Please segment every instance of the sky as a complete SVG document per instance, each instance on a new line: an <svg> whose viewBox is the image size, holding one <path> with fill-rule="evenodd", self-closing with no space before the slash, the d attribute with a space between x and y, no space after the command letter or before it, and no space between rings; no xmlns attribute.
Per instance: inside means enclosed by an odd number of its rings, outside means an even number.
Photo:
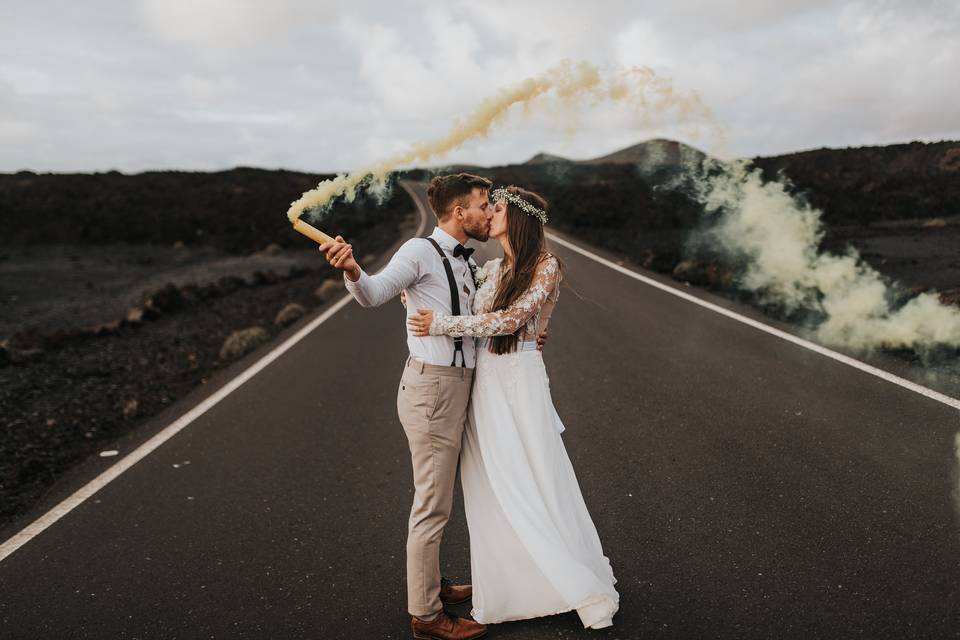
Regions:
<svg viewBox="0 0 960 640"><path fill-rule="evenodd" d="M728 133L726 155L773 155L814 148L960 139L960 2L935 0L847 2L819 0L660 1L507 0L420 2L293 0L87 0L83 2L38 0L9 4L0 13L0 171L83 172L115 170L130 173L156 169L217 170L248 166L320 172L348 171L405 151L414 143L442 137L454 123L499 89L539 74L563 60L586 61L608 72L644 64L685 92L696 92ZM594 157L654 137L676 138L710 152L710 143L666 120L643 128L602 108L585 112L574 132L547 113L510 116L489 138L473 141L436 163L509 164L545 151L576 159Z"/></svg>

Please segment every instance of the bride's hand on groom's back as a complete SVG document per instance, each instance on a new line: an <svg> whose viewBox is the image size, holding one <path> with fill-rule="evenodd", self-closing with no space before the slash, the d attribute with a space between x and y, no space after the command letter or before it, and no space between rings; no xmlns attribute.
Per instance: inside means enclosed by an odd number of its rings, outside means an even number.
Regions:
<svg viewBox="0 0 960 640"><path fill-rule="evenodd" d="M546 343L548 336L548 328L546 328L538 335L537 342L537 349L542 351Z"/></svg>
<svg viewBox="0 0 960 640"><path fill-rule="evenodd" d="M415 316L408 316L408 324L412 335L419 337L425 337L430 335L429 330L433 317L433 311L420 309Z"/></svg>

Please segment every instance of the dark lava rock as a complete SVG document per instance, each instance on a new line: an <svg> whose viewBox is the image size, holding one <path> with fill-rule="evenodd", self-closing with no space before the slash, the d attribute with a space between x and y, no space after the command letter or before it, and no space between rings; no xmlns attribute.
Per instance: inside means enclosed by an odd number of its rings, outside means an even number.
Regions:
<svg viewBox="0 0 960 640"><path fill-rule="evenodd" d="M25 328L14 333L8 340L7 347L12 351L16 351L36 349L40 349L44 346L45 338L39 331L34 328Z"/></svg>
<svg viewBox="0 0 960 640"><path fill-rule="evenodd" d="M136 416L139 408L139 401L136 399L128 399L124 404L122 412L124 418L128 419L132 418Z"/></svg>
<svg viewBox="0 0 960 640"><path fill-rule="evenodd" d="M283 248L279 244L275 243L270 243L260 251L264 255L277 255L283 252Z"/></svg>
<svg viewBox="0 0 960 640"><path fill-rule="evenodd" d="M134 324L138 324L143 321L144 315L144 309L141 307L133 307L128 310L125 318L127 323Z"/></svg>
<svg viewBox="0 0 960 640"><path fill-rule="evenodd" d="M43 349L37 348L30 348L26 349L9 349L10 362L14 364L24 364L37 361L43 357L44 353Z"/></svg>
<svg viewBox="0 0 960 640"><path fill-rule="evenodd" d="M271 270L263 271L258 270L253 273L253 284L258 285L273 284L279 281L279 277Z"/></svg>
<svg viewBox="0 0 960 640"><path fill-rule="evenodd" d="M91 326L87 330L94 336L105 336L116 332L121 327L121 321L111 321Z"/></svg>
<svg viewBox="0 0 960 640"><path fill-rule="evenodd" d="M219 353L221 360L234 360L244 355L269 340L269 335L265 329L257 326L236 331L229 336L223 344Z"/></svg>
<svg viewBox="0 0 960 640"><path fill-rule="evenodd" d="M960 306L960 287L943 291L939 293L939 299L944 304Z"/></svg>
<svg viewBox="0 0 960 640"><path fill-rule="evenodd" d="M306 309L301 305L297 303L289 303L282 308L275 317L274 323L279 326L288 326L305 315Z"/></svg>
<svg viewBox="0 0 960 640"><path fill-rule="evenodd" d="M220 295L225 295L233 292L243 287L245 283L243 279L235 276L222 276L217 282L217 288Z"/></svg>
<svg viewBox="0 0 960 640"><path fill-rule="evenodd" d="M331 278L324 281L320 286L316 288L313 294L315 298L322 302L338 294L343 287L342 280L335 278Z"/></svg>
<svg viewBox="0 0 960 640"><path fill-rule="evenodd" d="M687 281L694 285L706 285L708 281L706 270L706 266L703 262L695 260L684 260L676 265L672 273L673 278L682 281Z"/></svg>
<svg viewBox="0 0 960 640"><path fill-rule="evenodd" d="M177 286L169 282L166 286L155 292L146 300L144 305L146 314L151 317L155 317L167 313L175 311L183 307L185 299L183 294Z"/></svg>

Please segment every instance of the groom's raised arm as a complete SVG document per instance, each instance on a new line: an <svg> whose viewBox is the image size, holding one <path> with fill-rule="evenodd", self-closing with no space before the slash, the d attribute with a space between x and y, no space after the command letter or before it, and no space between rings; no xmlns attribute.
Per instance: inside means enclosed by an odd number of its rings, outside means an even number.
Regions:
<svg viewBox="0 0 960 640"><path fill-rule="evenodd" d="M344 272L344 281L346 289L351 293L361 306L372 307L381 305L395 297L404 289L412 285L420 278L420 264L415 240L408 240L398 250L384 269L375 275L369 275L360 267L360 277L355 282Z"/></svg>

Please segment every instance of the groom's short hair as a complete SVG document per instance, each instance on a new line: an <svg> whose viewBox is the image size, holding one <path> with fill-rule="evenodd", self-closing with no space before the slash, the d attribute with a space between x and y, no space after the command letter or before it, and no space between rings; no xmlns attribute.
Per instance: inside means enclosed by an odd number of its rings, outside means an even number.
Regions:
<svg viewBox="0 0 960 640"><path fill-rule="evenodd" d="M427 191L429 203L439 221L445 220L454 206L466 206L468 197L474 188L489 189L492 185L492 181L484 177L467 173L459 173L437 176L432 179Z"/></svg>

